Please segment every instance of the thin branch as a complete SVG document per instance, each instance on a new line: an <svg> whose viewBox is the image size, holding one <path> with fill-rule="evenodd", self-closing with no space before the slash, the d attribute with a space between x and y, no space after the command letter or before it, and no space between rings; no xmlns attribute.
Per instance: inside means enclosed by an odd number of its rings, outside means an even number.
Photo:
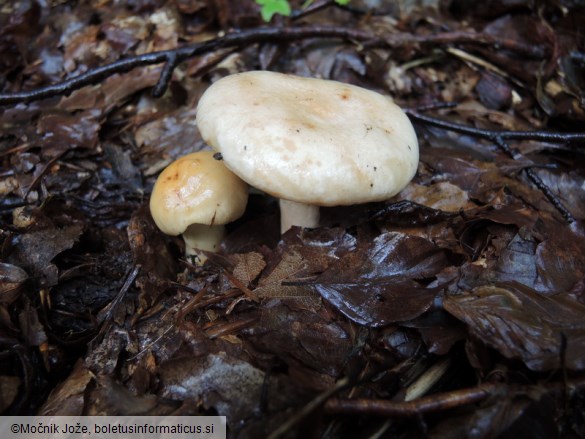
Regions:
<svg viewBox="0 0 585 439"><path fill-rule="evenodd" d="M186 59L222 48L234 47L267 41L286 41L310 38L336 38L361 43L365 46L393 48L411 44L434 45L469 44L510 50L522 55L540 59L547 54L543 47L525 45L512 40L498 39L490 35L471 32L451 32L420 36L403 33L381 36L367 31L331 26L301 26L285 28L279 27L264 27L230 33L226 35L200 43L189 45L176 49L149 53L125 58L104 66L97 67L75 77L34 90L0 94L0 105L5 105L30 102L61 95L66 95L79 88L97 83L117 73L124 73L138 67L163 63L167 63L155 88L155 93L159 96L163 94L176 66Z"/></svg>
<svg viewBox="0 0 585 439"><path fill-rule="evenodd" d="M563 217L567 223L573 223L575 219L569 210L564 205L561 201L533 170L531 167L523 168L526 175L545 196ZM502 138L498 136L493 139L495 144L509 156L514 159L516 159L517 155Z"/></svg>
<svg viewBox="0 0 585 439"><path fill-rule="evenodd" d="M502 131L482 129L459 124L421 114L417 111L406 109L405 111L412 120L447 130L495 141L495 138L515 140L535 140L556 143L562 143L566 144L573 143L585 143L585 133L570 133L543 131L510 131L506 130Z"/></svg>
<svg viewBox="0 0 585 439"><path fill-rule="evenodd" d="M430 413L434 413L471 405L485 400L489 398L496 398L511 394L522 395L528 394L533 395L537 392L541 394L563 392L565 387L565 383L552 383L540 385L524 386L519 386L504 384L492 384L486 383L476 387L435 394L410 401L395 401L375 399L331 399L324 404L325 411L330 414L372 415L388 417L411 418ZM574 390L585 388L585 380L581 378L568 381L568 387Z"/></svg>
<svg viewBox="0 0 585 439"><path fill-rule="evenodd" d="M482 385L475 388L458 390L447 393L431 395L410 401L395 401L372 399L350 399L348 400L336 399L329 400L325 405L326 412L333 414L363 414L393 417L415 417L429 413L443 411L476 403L484 400L491 396L498 389L498 385Z"/></svg>
<svg viewBox="0 0 585 439"><path fill-rule="evenodd" d="M165 92L172 78L172 74L179 63L178 57L174 54L170 54L168 58L157 83L153 89L152 93L153 97L157 98L162 96Z"/></svg>
<svg viewBox="0 0 585 439"><path fill-rule="evenodd" d="M31 182L24 195L22 199L26 201L31 192L31 191L35 189L37 185L46 174L53 165L59 160L64 157L64 155L70 151L69 149L60 152L54 157L49 160L43 167L37 176L35 176L32 182Z"/></svg>

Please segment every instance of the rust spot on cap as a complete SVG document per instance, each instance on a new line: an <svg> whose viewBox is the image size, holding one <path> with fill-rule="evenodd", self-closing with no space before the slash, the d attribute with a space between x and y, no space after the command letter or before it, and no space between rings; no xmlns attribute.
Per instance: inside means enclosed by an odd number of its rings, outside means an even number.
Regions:
<svg viewBox="0 0 585 439"><path fill-rule="evenodd" d="M347 91L345 91L340 94L340 98L343 100L348 100L350 96L350 93Z"/></svg>
<svg viewBox="0 0 585 439"><path fill-rule="evenodd" d="M180 173L176 172L172 174L167 176L165 180L168 181L177 181L179 178L179 174Z"/></svg>

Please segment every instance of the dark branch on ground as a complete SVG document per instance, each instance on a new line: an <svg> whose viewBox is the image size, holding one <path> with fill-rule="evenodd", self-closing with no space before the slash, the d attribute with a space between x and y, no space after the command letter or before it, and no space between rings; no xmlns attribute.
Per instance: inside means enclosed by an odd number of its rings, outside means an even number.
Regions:
<svg viewBox="0 0 585 439"><path fill-rule="evenodd" d="M491 130L472 127L451 122L425 115L420 114L419 112L407 109L406 112L413 121L422 123L447 130L470 135L474 137L482 138L493 141L497 138L512 140L534 140L555 143L571 144L578 143L585 143L585 133L571 133L544 131L527 131Z"/></svg>
<svg viewBox="0 0 585 439"><path fill-rule="evenodd" d="M383 36L360 30L329 26L305 26L301 27L266 27L234 32L203 42L175 49L149 53L125 58L112 63L89 70L85 73L58 83L28 91L0 94L0 105L6 105L30 102L61 95L66 95L82 87L95 84L114 74L127 72L135 68L154 64L167 63L154 89L154 96L161 96L167 87L175 67L186 59L223 48L242 46L264 41L286 41L313 38L337 38L361 43L366 47L379 47L394 48L412 44L427 45L440 45L463 44L492 47L512 51L524 56L541 59L547 54L543 47L525 45L509 39L497 39L490 35L471 32L450 32L421 36L404 33L399 33Z"/></svg>

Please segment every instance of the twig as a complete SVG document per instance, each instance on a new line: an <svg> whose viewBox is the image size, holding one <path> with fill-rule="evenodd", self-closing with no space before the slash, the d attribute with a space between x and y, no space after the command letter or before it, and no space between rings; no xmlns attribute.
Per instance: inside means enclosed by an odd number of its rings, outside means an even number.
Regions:
<svg viewBox="0 0 585 439"><path fill-rule="evenodd" d="M561 201L533 170L532 168L528 167L523 169L526 175L545 196L569 224L574 222L575 219L569 210L564 205ZM517 155L501 137L496 136L493 140L496 145L510 157L515 159Z"/></svg>
<svg viewBox="0 0 585 439"><path fill-rule="evenodd" d="M28 196L30 195L31 191L35 189L35 188L42 178L55 163L62 158L63 158L66 153L70 151L69 149L60 152L54 157L49 160L43 167L37 176L35 176L33 180L30 184L25 193L22 200L27 200Z"/></svg>
<svg viewBox="0 0 585 439"><path fill-rule="evenodd" d="M326 402L324 408L327 413L334 414L370 415L389 417L407 418L418 417L425 414L439 412L470 405L483 401L489 398L513 394L525 394L534 395L536 391L542 394L563 391L565 383L557 383L529 386L517 386L497 383L499 384L482 384L476 387L457 390L450 392L436 394L409 401L396 401L373 399L356 399L350 400L332 399ZM582 389L585 385L585 379L581 378L569 381L569 386L574 389Z"/></svg>
<svg viewBox="0 0 585 439"><path fill-rule="evenodd" d="M133 56L102 66L90 70L85 73L55 84L28 91L0 94L0 105L5 105L30 102L61 95L67 95L77 89L94 84L116 73L124 73L138 67L167 63L153 92L158 96L162 95L167 87L175 67L186 59L222 48L232 47L267 41L286 41L310 38L336 38L363 43L366 47L379 47L394 48L410 44L432 45L468 44L506 49L527 56L540 59L547 54L543 47L526 45L512 40L498 39L490 35L471 32L451 32L420 36L403 33L397 33L385 36L361 30L330 26L300 26L287 28L277 27L264 27L235 32L203 42L174 49Z"/></svg>
<svg viewBox="0 0 585 439"><path fill-rule="evenodd" d="M141 265L135 264L129 272L121 288L113 300L109 304L99 311L96 318L99 324L110 321L114 313L126 295L126 294L136 279L141 269Z"/></svg>
<svg viewBox="0 0 585 439"><path fill-rule="evenodd" d="M574 143L585 143L585 133L570 133L543 131L511 131L507 130L501 131L476 128L447 121L429 116L423 115L414 110L405 109L405 111L411 119L429 125L444 129L494 141L497 138L515 140L534 140L565 144Z"/></svg>
<svg viewBox="0 0 585 439"><path fill-rule="evenodd" d="M443 411L479 402L484 400L491 396L499 389L504 386L492 384L490 385L482 385L475 388L458 390L447 393L437 394L410 401L395 401L372 399L354 399L350 400L334 399L328 401L325 405L325 411L331 414L363 414L390 417L416 417L422 414Z"/></svg>

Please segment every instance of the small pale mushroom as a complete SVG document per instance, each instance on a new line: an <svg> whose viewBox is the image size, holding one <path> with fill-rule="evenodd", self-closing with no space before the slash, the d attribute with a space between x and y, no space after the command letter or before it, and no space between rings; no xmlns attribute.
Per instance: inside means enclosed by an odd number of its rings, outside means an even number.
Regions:
<svg viewBox="0 0 585 439"><path fill-rule="evenodd" d="M248 198L248 185L228 169L221 160L215 159L213 151L201 151L183 156L164 169L157 179L152 192L150 202L151 215L160 230L169 235L182 235L185 243L186 256L197 256L199 264L207 259L200 250L216 252L224 236L226 224L236 220L244 213Z"/></svg>
<svg viewBox="0 0 585 439"><path fill-rule="evenodd" d="M198 102L197 124L203 138L210 146L222 154L225 165L250 185L280 199L282 233L293 225L315 227L319 222L319 206L337 206L387 200L404 188L416 173L419 157L417 137L410 121L404 112L388 97L370 90L335 81L301 77L266 71L254 71L225 76L209 87Z"/></svg>

